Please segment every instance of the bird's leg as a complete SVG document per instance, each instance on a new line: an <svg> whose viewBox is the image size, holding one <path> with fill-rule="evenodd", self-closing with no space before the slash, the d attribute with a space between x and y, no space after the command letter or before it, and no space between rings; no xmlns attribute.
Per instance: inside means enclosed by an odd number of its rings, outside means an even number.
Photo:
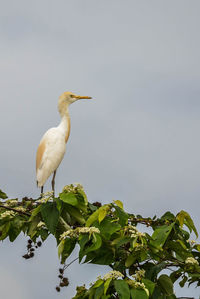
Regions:
<svg viewBox="0 0 200 299"><path fill-rule="evenodd" d="M41 188L41 196L42 198L43 190L43 185Z"/></svg>
<svg viewBox="0 0 200 299"><path fill-rule="evenodd" d="M53 197L55 193L55 182L56 170L55 169L53 176L52 181L52 185Z"/></svg>

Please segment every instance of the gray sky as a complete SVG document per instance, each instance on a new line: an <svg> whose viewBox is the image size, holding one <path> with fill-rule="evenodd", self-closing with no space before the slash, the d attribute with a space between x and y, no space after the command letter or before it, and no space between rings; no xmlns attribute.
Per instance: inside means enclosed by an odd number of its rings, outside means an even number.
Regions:
<svg viewBox="0 0 200 299"><path fill-rule="evenodd" d="M200 51L199 28L200 24L199 13L200 5L199 1L172 0L130 1L109 0L95 1L90 0L30 1L21 0L13 1L8 0L1 3L0 20L0 75L1 101L0 134L1 138L0 159L1 166L0 173L1 188L11 197L38 196L39 192L35 183L35 153L41 137L47 129L58 124L57 99L62 92L71 91L78 94L92 96L95 100L78 102L70 107L72 128L66 155L57 173L56 190L60 191L64 185L75 182L82 182L90 201L110 202L114 199L122 200L127 210L147 216L160 215L169 210L175 213L183 209L191 214L199 231L200 164L199 117L200 113L199 88L200 70L199 55ZM55 298L56 270L59 266L55 241L50 239L38 253L34 261L25 261L20 257L24 252L26 244L24 238L20 237L13 245L7 241L1 244L0 253L0 279L5 298L10 298L15 294L15 299ZM69 288L60 293L57 298L71 298L77 284L86 283L95 279L98 274L103 273L108 270L102 267L87 265L83 266L73 265L68 272L71 283ZM177 295L199 296L199 291L192 289L177 290ZM46 191L50 189L50 181L45 186Z"/></svg>

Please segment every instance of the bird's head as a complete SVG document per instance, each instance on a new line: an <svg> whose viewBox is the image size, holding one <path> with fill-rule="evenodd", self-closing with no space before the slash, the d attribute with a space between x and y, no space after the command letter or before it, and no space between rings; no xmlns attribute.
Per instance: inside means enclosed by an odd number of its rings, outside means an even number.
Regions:
<svg viewBox="0 0 200 299"><path fill-rule="evenodd" d="M64 92L59 98L58 105L58 109L61 115L63 114L70 104L71 104L78 100L83 99L92 99L91 97L87 96L80 96L75 94L71 92Z"/></svg>

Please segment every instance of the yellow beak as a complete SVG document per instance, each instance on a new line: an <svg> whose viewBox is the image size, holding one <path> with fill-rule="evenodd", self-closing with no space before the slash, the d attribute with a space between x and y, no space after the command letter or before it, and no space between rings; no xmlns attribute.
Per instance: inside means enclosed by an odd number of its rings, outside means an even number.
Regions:
<svg viewBox="0 0 200 299"><path fill-rule="evenodd" d="M75 95L72 97L79 99L92 99L92 97L86 96L81 96Z"/></svg>

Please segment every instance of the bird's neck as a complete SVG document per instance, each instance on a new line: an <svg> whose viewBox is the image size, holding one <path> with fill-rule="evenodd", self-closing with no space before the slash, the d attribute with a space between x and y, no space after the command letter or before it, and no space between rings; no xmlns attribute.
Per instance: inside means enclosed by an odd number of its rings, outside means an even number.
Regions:
<svg viewBox="0 0 200 299"><path fill-rule="evenodd" d="M67 142L70 134L71 124L70 117L68 109L67 109L63 115L61 117L61 121L59 125L59 126L63 131L65 135L65 142Z"/></svg>

